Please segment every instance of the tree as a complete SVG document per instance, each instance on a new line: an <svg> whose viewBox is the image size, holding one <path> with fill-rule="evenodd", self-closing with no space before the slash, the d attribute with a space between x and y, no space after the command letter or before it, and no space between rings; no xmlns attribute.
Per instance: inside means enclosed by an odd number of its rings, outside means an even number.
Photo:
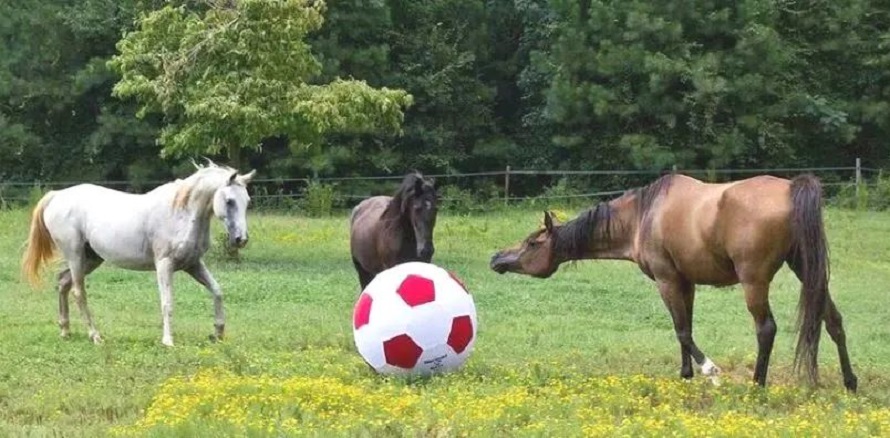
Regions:
<svg viewBox="0 0 890 438"><path fill-rule="evenodd" d="M493 107L496 88L482 79L482 70L489 62L485 3L471 0L389 0L393 23L390 57L393 73L390 80L412 92L417 98L418 104L410 110L404 136L399 142L402 162L421 169L434 169L442 171L454 171L473 161L473 150L483 140L491 137L495 128Z"/></svg>
<svg viewBox="0 0 890 438"><path fill-rule="evenodd" d="M161 132L162 155L180 155L226 151L233 166L238 166L241 148L258 148L264 139L284 135L293 147L318 145L326 134L340 132L362 133L399 131L404 109L412 103L412 97L403 90L373 88L363 81L336 79L327 85L312 82L321 72L321 64L314 58L306 41L307 35L319 29L323 22L324 2L308 0L241 0L236 1L209 1L203 10L169 5L140 17L136 31L126 34L117 46L119 53L109 64L123 76L112 91L118 97L135 97L140 103L140 117L153 112L163 113L167 124Z"/></svg>
<svg viewBox="0 0 890 438"><path fill-rule="evenodd" d="M0 178L21 181L42 180L126 179L132 176L130 170L136 168L145 180L169 176L169 162L147 159L158 156L153 143L157 129L151 120L134 120L134 106L110 97L110 90L118 78L105 67L105 61L113 54L123 29L132 25L136 10L157 0L35 0L26 2L6 2L0 15L0 77Z"/></svg>

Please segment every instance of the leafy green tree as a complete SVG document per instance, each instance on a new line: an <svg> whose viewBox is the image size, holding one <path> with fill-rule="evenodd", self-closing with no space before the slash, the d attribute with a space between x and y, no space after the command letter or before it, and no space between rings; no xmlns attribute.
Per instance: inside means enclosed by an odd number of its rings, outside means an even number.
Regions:
<svg viewBox="0 0 890 438"><path fill-rule="evenodd" d="M110 89L118 77L104 66L123 30L130 25L139 8L153 3L146 0L121 0L114 2L99 0L35 0L26 2L5 2L0 15L0 69L0 178L22 181L43 180L129 179L131 170L137 169L148 179L169 176L169 163L158 160L155 146L156 128L152 120L139 121L133 117L134 107L110 97Z"/></svg>
<svg viewBox="0 0 890 438"><path fill-rule="evenodd" d="M141 104L139 116L158 111L165 116L166 125L161 132L162 153L175 155L226 152L233 165L239 165L241 148L258 148L263 140L275 136L286 136L294 148L320 143L325 135L332 132L397 132L403 119L403 109L411 104L412 97L402 90L373 88L363 81L338 79L326 85L312 82L321 73L321 64L314 58L306 41L307 35L321 28L325 6L323 2L307 0L244 0L234 1L210 1L206 9L198 11L182 6L167 5L140 18L137 30L126 35L118 44L119 53L109 64L123 76L114 89L115 96L136 98Z"/></svg>
<svg viewBox="0 0 890 438"><path fill-rule="evenodd" d="M386 82L404 88L414 95L418 103L407 112L404 137L399 138L392 152L393 162L400 164L400 170L416 168L429 172L471 169L475 162L477 146L497 135L497 124L494 117L494 105L497 89L493 83L485 78L485 69L491 66L490 40L487 28L488 3L469 0L387 0L393 25L389 42L391 74Z"/></svg>

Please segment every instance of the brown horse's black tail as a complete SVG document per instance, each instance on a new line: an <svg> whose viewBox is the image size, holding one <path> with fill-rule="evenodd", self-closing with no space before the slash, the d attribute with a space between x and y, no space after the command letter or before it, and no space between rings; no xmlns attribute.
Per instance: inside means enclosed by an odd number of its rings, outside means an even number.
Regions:
<svg viewBox="0 0 890 438"><path fill-rule="evenodd" d="M822 324L828 298L829 265L827 245L822 215L822 192L819 180L811 175L800 175L791 181L792 219L792 245L787 261L802 283L797 322L799 333L795 354L794 368L798 373L803 367L810 382L814 384L818 382L817 356Z"/></svg>

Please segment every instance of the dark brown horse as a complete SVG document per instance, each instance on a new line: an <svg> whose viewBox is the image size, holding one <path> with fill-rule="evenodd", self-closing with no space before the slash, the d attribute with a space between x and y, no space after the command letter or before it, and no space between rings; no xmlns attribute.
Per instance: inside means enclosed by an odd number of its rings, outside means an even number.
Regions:
<svg viewBox="0 0 890 438"><path fill-rule="evenodd" d="M412 173L405 176L399 188L393 196L376 196L364 200L353 209L351 217L350 242L352 258L363 290L378 273L399 264L410 261L430 262L434 253L433 234L437 213L437 193L433 182L427 180L419 173Z"/></svg>
<svg viewBox="0 0 890 438"><path fill-rule="evenodd" d="M816 178L805 174L791 180L762 176L725 184L708 184L683 175L666 175L645 187L633 190L614 200L599 204L564 225L555 224L551 215L545 212L545 227L529 236L516 247L499 252L491 259L491 268L499 273L511 272L547 278L564 262L585 259L621 259L635 262L645 274L656 282L661 296L671 314L681 349L681 378L693 377L691 358L700 366L702 373L715 379L720 370L702 353L693 340L692 320L695 284L725 286L742 283L748 309L755 322L758 351L754 379L761 386L765 385L776 329L768 298L770 282L785 262L802 282L798 314L799 336L795 358L795 369L804 368L811 382L818 381L817 357L822 321L825 320L828 333L837 346L845 387L856 391L857 379L851 368L841 316L829 294L828 253L821 212L822 201L821 186Z"/></svg>

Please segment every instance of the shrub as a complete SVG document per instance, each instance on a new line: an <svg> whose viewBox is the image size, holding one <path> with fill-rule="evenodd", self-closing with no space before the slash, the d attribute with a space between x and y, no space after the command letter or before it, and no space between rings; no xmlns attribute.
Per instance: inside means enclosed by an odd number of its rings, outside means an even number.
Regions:
<svg viewBox="0 0 890 438"><path fill-rule="evenodd" d="M326 217L331 215L335 204L336 194L334 185L321 183L316 181L310 181L304 192L303 206L307 215L314 217Z"/></svg>
<svg viewBox="0 0 890 438"><path fill-rule="evenodd" d="M884 176L880 173L872 184L860 184L857 194L856 184L849 184L842 186L836 195L829 201L831 205L842 208L854 209L860 211L868 210L877 211L882 211L890 209L890 178Z"/></svg>

